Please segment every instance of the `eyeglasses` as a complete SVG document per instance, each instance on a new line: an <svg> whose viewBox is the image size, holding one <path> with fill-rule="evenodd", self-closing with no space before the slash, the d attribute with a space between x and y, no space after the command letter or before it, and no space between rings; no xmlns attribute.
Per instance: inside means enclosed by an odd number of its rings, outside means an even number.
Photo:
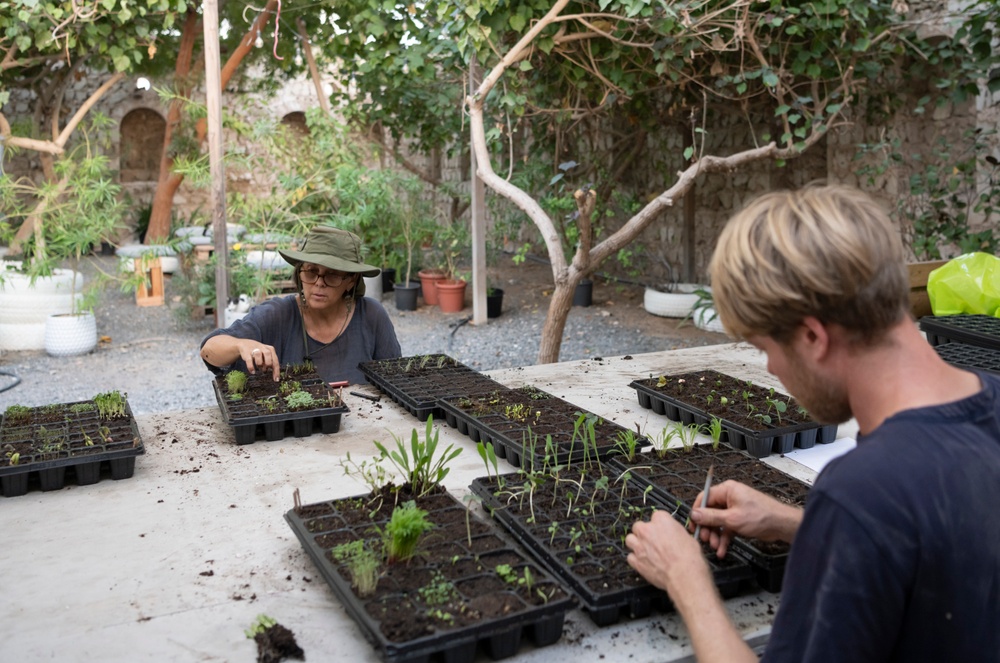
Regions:
<svg viewBox="0 0 1000 663"><path fill-rule="evenodd" d="M331 287L336 287L341 285L350 276L332 272L331 271L321 275L318 271L312 270L302 269L299 273L302 282L308 284L315 284L321 277L325 285Z"/></svg>

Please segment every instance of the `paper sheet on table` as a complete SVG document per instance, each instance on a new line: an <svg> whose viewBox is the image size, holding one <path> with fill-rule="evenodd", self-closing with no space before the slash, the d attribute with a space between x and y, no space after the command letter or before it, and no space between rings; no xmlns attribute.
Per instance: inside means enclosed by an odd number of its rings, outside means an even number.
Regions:
<svg viewBox="0 0 1000 663"><path fill-rule="evenodd" d="M795 449L791 452L784 454L784 456L808 467L818 473L832 460L850 451L856 447L856 440L849 437L840 438L829 444L817 444L808 449Z"/></svg>

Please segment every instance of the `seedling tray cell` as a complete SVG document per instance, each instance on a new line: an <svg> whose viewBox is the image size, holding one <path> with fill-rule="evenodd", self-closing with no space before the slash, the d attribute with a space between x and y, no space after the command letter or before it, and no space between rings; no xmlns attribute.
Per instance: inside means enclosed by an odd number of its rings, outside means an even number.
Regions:
<svg viewBox="0 0 1000 663"><path fill-rule="evenodd" d="M288 511L284 517L327 583L385 662L394 663L420 663L434 659L454 663L472 663L480 648L494 660L514 656L527 636L539 647L551 645L561 637L565 615L576 603L559 584L492 525L472 513L466 526L467 507L443 491L416 500L418 506L426 511L435 528L421 536L417 555L406 563L382 564L374 594L361 598L354 589L347 566L337 561L332 551L338 544L361 540L372 550L381 550L380 532L392 515L393 497L388 491L307 505ZM519 578L531 577L531 590L496 571L503 564Z"/></svg>
<svg viewBox="0 0 1000 663"><path fill-rule="evenodd" d="M956 342L948 342L934 346L935 350L943 360L957 367L973 370L985 371L1000 374L1000 350Z"/></svg>
<svg viewBox="0 0 1000 663"><path fill-rule="evenodd" d="M720 418L723 428L722 440L735 449L746 450L755 457L762 458L774 453L788 453L796 447L809 448L818 443L833 442L828 433L820 434L823 426L810 420L802 420L803 415L793 413L794 401L787 396L753 383L711 370L707 370L632 381L629 386L636 390L640 407L652 410L684 425L707 426L713 418ZM786 414L779 414L775 408L777 402L786 403Z"/></svg>
<svg viewBox="0 0 1000 663"><path fill-rule="evenodd" d="M370 383L421 421L426 421L430 415L440 419L443 415L438 403L442 399L465 395L487 393L503 386L493 380L444 354L432 354L366 362L358 366Z"/></svg>
<svg viewBox="0 0 1000 663"><path fill-rule="evenodd" d="M108 475L113 481L133 477L136 456L146 453L130 405L125 400L123 417L102 420L96 416L96 404L91 400L30 408L13 420L5 414L0 425L0 446L6 455L0 468L0 494L6 497L21 496L35 488L45 491L61 490L71 479L79 486L92 485Z"/></svg>
<svg viewBox="0 0 1000 663"><path fill-rule="evenodd" d="M223 417L232 428L238 445L245 445L260 441L276 441L291 437L306 437L319 432L331 434L339 431L342 415L350 410L342 402L336 390L330 388L315 372L302 369L299 374L287 378L283 372L283 380L292 379L299 383L300 390L309 393L316 401L314 406L303 410L289 410L280 389L280 383L275 383L270 375L260 373L247 377L246 395L235 400L229 395L225 377L219 376L213 382L213 388Z"/></svg>
<svg viewBox="0 0 1000 663"><path fill-rule="evenodd" d="M669 611L673 608L666 593L649 584L628 566L624 538L636 520L647 520L654 509L668 509L657 497L644 494L639 484L620 485L609 473L609 492L603 495L596 473L582 479L578 492L581 497L567 501L569 483L562 488L562 497L553 493L555 483L550 477L533 491L530 498L511 497L529 484L521 473L475 479L470 488L482 500L484 508L544 566L572 589L595 624L602 627L617 623L620 619L645 617L654 610ZM706 558L720 593L725 597L735 596L754 573L742 559L732 556L723 561L716 560L714 552L706 550Z"/></svg>
<svg viewBox="0 0 1000 663"><path fill-rule="evenodd" d="M619 442L631 431L532 386L516 389L501 387L485 394L440 400L439 404L448 423L477 442L491 443L498 458L503 458L516 467L540 466L545 462L556 464L577 463L587 458L605 460L617 452ZM638 447L650 444L645 438L637 437ZM588 434L593 425L593 440Z"/></svg>
<svg viewBox="0 0 1000 663"><path fill-rule="evenodd" d="M988 315L970 314L947 316L926 316L921 318L919 322L920 329L927 334L928 340L933 347L955 342L967 344L994 350L1000 350L1000 319Z"/></svg>
<svg viewBox="0 0 1000 663"><path fill-rule="evenodd" d="M619 474L628 471L631 479L644 488L649 486L653 496L673 509L677 509L678 515L685 518L690 514L694 499L703 488L708 468L713 467L713 486L732 478L786 503L804 507L809 490L809 485L762 462L746 452L733 450L725 446L714 449L709 445L696 445L688 451L676 449L663 454L652 452L637 454L630 462L620 457L610 460L612 471ZM783 543L770 543L736 537L731 551L748 562L753 569L758 584L767 591L779 593L790 546Z"/></svg>

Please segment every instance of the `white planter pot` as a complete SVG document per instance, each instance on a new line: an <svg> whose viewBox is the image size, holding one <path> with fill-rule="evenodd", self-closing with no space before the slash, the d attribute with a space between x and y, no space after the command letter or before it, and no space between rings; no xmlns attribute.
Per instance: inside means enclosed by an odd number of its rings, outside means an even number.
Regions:
<svg viewBox="0 0 1000 663"><path fill-rule="evenodd" d="M669 293L646 287L644 297L644 308L649 313L658 316L676 318L684 318L688 316L699 299L699 295L693 294L695 290L708 288L707 286L699 284L680 283L674 285L674 290Z"/></svg>
<svg viewBox="0 0 1000 663"><path fill-rule="evenodd" d="M382 283L382 277L381 274L375 277L362 277L365 287L365 296L380 301L383 294Z"/></svg>
<svg viewBox="0 0 1000 663"><path fill-rule="evenodd" d="M44 336L44 346L47 353L52 356L59 357L74 356L88 353L96 347L97 343L96 321L94 315L90 312L82 314L58 314L50 315L46 322Z"/></svg>
<svg viewBox="0 0 1000 663"><path fill-rule="evenodd" d="M48 317L52 314L70 313L73 309L73 280L76 279L76 298L80 299L83 282L82 275L66 269L57 269L52 276L37 278L33 285L27 276L9 271L3 272L0 287L0 350L43 350L45 346L45 330Z"/></svg>
<svg viewBox="0 0 1000 663"><path fill-rule="evenodd" d="M175 249L167 245L153 245L133 244L120 247L115 252L120 257L119 268L120 272L127 273L134 271L134 259L146 256L156 256L160 257L161 268L164 274L172 274L180 268Z"/></svg>
<svg viewBox="0 0 1000 663"><path fill-rule="evenodd" d="M702 330L707 331L725 334L725 329L720 320L714 307L699 309L693 316L695 326Z"/></svg>
<svg viewBox="0 0 1000 663"><path fill-rule="evenodd" d="M277 271L292 270L291 265L281 257L277 251L267 250L252 250L246 252L245 260L247 264L259 269L267 271Z"/></svg>

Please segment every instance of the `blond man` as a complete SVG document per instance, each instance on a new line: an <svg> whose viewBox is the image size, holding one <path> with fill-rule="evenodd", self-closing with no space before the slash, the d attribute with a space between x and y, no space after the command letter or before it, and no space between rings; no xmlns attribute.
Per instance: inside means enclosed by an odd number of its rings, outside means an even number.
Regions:
<svg viewBox="0 0 1000 663"><path fill-rule="evenodd" d="M816 479L803 512L730 480L711 490L708 508L692 510L692 522L702 526L701 536L723 556L734 534L792 543L780 606L763 661L1000 661L1000 376L964 371L944 363L920 333L908 312L908 286L900 236L882 209L863 193L843 186L813 186L797 191L765 194L734 217L721 235L710 268L716 308L726 329L766 353L768 370L822 423L841 423L853 416L859 425L858 448L829 464ZM757 661L726 615L696 541L666 513L656 513L649 523L636 523L628 537L629 563L653 584L667 590L686 623L699 661Z"/></svg>

